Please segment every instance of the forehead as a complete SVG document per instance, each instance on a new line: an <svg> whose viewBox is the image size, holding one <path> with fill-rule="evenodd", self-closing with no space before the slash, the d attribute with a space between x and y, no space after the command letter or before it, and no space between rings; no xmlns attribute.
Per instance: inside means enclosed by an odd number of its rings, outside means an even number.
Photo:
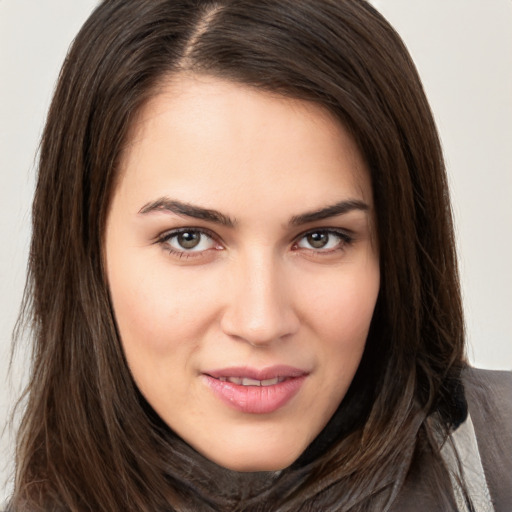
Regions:
<svg viewBox="0 0 512 512"><path fill-rule="evenodd" d="M250 201L257 198L264 203L278 200L283 201L285 196L306 206L316 207L318 202L337 202L342 194L359 197L371 204L371 184L364 160L354 141L342 124L329 112L317 104L273 94L249 87L206 76L194 75L179 75L161 84L156 93L142 108L133 126L122 156L120 170L122 182L127 182L140 193L151 188L160 189L159 193L209 204L212 200L212 195L234 197L245 194Z"/></svg>

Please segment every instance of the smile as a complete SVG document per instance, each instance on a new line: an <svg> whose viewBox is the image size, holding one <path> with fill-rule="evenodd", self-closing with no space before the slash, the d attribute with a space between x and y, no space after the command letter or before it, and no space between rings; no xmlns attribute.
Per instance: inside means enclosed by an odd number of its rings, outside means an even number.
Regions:
<svg viewBox="0 0 512 512"><path fill-rule="evenodd" d="M249 378L231 377L219 377L219 380L223 382L230 382L234 384L245 386L264 386L262 387L271 386L277 384L286 380L286 377L276 377L271 379L261 380L253 379Z"/></svg>
<svg viewBox="0 0 512 512"><path fill-rule="evenodd" d="M303 370L287 366L276 366L261 370L246 368L234 368L212 371L203 374L203 379L216 398L229 407L244 413L255 414L267 414L277 411L286 405L300 390L309 373Z"/></svg>

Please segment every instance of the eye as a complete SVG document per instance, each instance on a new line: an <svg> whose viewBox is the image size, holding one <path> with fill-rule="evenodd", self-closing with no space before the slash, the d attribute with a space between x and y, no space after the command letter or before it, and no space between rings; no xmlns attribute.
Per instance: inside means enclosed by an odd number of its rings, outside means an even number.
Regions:
<svg viewBox="0 0 512 512"><path fill-rule="evenodd" d="M165 246L166 249L173 253L183 255L187 253L198 253L217 247L218 245L211 235L199 229L184 228L168 232L161 237L158 242Z"/></svg>
<svg viewBox="0 0 512 512"><path fill-rule="evenodd" d="M352 242L352 237L341 231L327 230L315 230L307 233L302 236L297 243L295 247L319 251L330 251L343 248L343 246Z"/></svg>

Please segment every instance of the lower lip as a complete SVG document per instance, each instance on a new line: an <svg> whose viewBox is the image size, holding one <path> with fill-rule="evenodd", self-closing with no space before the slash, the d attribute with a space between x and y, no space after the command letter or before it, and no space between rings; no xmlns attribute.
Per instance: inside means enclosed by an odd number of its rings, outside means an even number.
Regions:
<svg viewBox="0 0 512 512"><path fill-rule="evenodd" d="M207 375L203 375L208 385L215 395L222 401L229 406L241 412L255 414L267 414L278 410L288 403L299 391L306 378L306 375L290 378L274 385L266 386L243 386L213 378Z"/></svg>

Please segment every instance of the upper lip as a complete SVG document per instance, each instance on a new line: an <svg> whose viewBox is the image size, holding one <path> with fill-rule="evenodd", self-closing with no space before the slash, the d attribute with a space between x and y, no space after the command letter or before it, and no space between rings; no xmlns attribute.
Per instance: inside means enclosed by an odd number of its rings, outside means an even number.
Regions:
<svg viewBox="0 0 512 512"><path fill-rule="evenodd" d="M247 378L261 381L280 377L281 378L289 378L305 376L309 373L308 371L298 368L286 365L276 365L258 369L244 366L238 367L231 367L206 371L203 373L217 379L222 378L230 377Z"/></svg>

